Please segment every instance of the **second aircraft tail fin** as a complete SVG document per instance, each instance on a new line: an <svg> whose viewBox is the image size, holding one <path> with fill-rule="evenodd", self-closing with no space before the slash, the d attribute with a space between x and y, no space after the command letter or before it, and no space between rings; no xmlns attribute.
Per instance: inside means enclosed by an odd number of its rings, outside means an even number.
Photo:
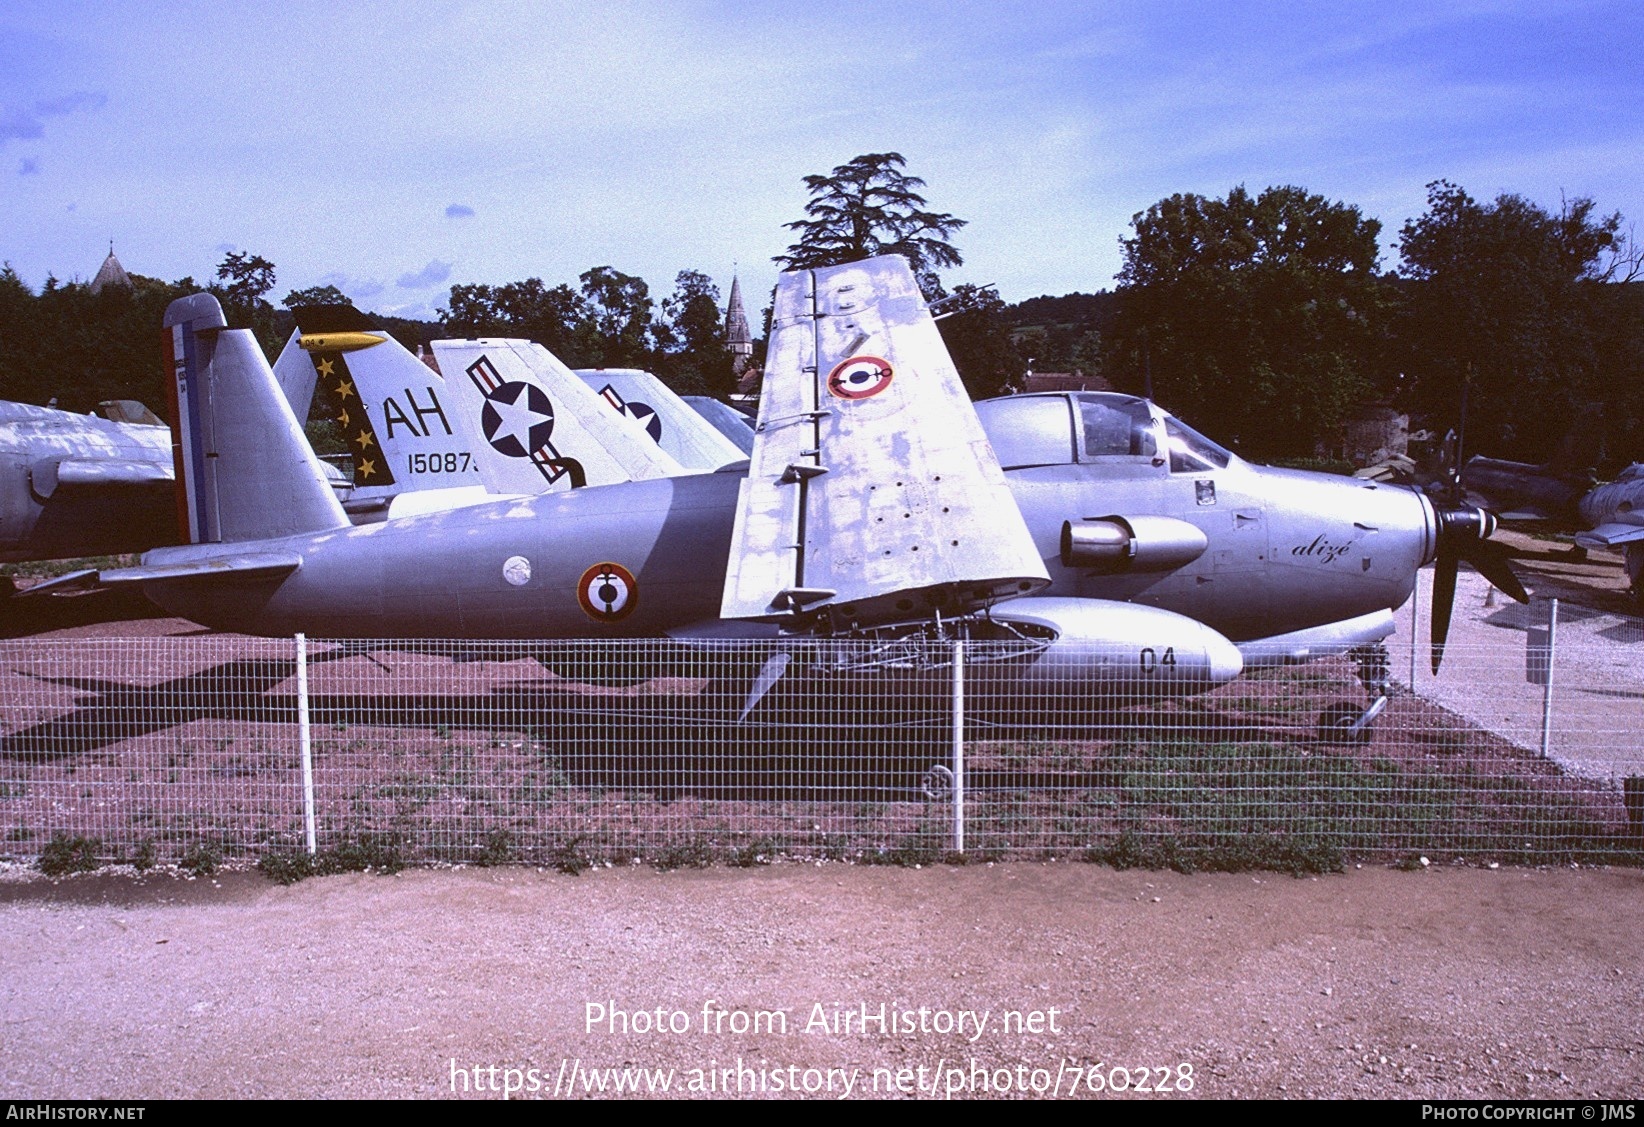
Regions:
<svg viewBox="0 0 1644 1127"><path fill-rule="evenodd" d="M347 519L254 335L248 329L228 329L217 298L203 292L170 303L164 321L174 422L174 452L182 531L188 543L240 542L348 526Z"/></svg>

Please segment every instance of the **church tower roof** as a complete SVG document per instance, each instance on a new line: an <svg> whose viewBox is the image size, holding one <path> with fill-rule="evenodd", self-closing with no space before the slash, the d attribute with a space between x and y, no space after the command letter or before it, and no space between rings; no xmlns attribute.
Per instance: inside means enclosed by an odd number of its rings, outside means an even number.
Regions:
<svg viewBox="0 0 1644 1127"><path fill-rule="evenodd" d="M753 340L745 313L741 292L739 278L733 274L725 327L727 348L734 353L745 354L750 353Z"/></svg>
<svg viewBox="0 0 1644 1127"><path fill-rule="evenodd" d="M117 286L130 290L134 287L131 279L115 255L111 241L108 255L104 261L89 287L92 294L99 294L106 286Z"/></svg>

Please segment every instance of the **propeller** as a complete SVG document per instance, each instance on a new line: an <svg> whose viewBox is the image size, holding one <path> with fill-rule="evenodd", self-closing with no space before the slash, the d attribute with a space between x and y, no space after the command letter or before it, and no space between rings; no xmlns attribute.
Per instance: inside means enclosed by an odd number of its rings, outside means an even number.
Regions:
<svg viewBox="0 0 1644 1127"><path fill-rule="evenodd" d="M1510 567L1506 548L1490 539L1497 527L1496 516L1479 507L1449 506L1436 509L1438 520L1438 543L1431 614L1431 658L1434 675L1439 671L1451 619L1459 565L1463 560L1474 567L1494 586L1518 602L1528 603L1528 595Z"/></svg>

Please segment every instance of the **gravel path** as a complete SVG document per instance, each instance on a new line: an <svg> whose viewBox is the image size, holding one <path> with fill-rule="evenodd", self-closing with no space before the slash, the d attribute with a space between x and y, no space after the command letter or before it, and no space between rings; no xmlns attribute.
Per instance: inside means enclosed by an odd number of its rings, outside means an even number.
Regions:
<svg viewBox="0 0 1644 1127"><path fill-rule="evenodd" d="M608 1066L670 1070L674 1088L726 1081L721 1069L744 1063L743 1090L854 1084L855 1096L904 1084L1031 1087L1100 1075L1189 1091L1145 1097L1322 1096L1530 1098L1635 1097L1644 1079L1644 1034L1637 1020L1644 978L1644 875L1632 871L1362 870L1327 878L1120 872L1084 865L1014 865L897 870L835 865L660 873L638 868L570 876L516 869L339 876L278 888L249 873L199 881L101 876L0 883L0 940L8 954L1 1009L7 1036L0 1086L8 1098L475 1096L474 1086L530 1085L616 1083ZM928 1026L963 1020L965 1031L880 1033L879 1007ZM784 1015L782 1030L731 1032L759 1012ZM634 1031L662 1021L685 1032ZM588 1030L589 1006L606 1015Z"/></svg>

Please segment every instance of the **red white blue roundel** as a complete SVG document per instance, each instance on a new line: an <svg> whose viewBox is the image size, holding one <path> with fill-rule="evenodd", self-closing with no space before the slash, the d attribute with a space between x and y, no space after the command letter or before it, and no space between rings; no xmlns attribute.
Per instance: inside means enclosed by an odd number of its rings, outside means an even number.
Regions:
<svg viewBox="0 0 1644 1127"><path fill-rule="evenodd" d="M830 373L827 379L827 390L836 397L848 400L859 400L869 398L886 390L892 382L893 373L891 365L885 360L876 356L860 355L841 361Z"/></svg>
<svg viewBox="0 0 1644 1127"><path fill-rule="evenodd" d="M594 620L606 622L617 621L629 615L637 605L637 583L632 573L618 563L603 562L593 565L584 572L578 584L578 598L583 610Z"/></svg>

